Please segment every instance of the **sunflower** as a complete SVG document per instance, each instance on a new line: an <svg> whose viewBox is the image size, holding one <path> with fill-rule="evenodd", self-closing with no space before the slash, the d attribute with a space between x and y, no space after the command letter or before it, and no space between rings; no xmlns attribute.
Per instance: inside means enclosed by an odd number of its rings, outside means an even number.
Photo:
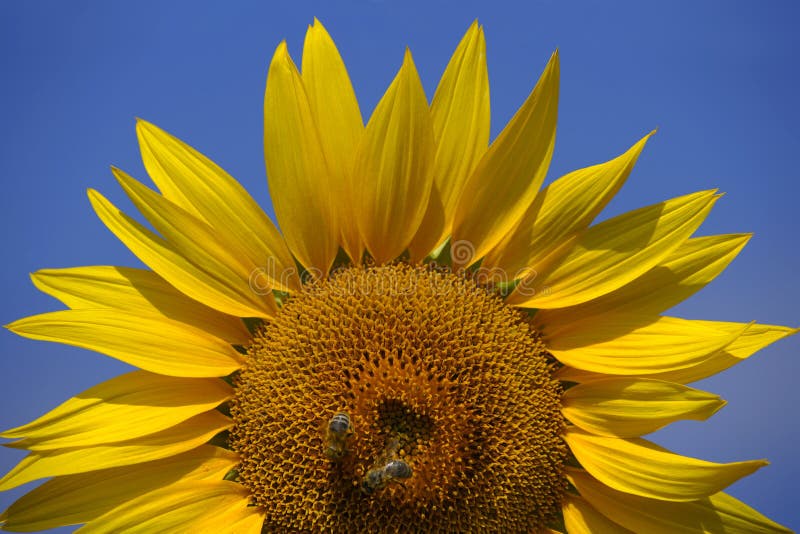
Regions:
<svg viewBox="0 0 800 534"><path fill-rule="evenodd" d="M553 54L535 88L499 136L489 145L489 93L483 29L475 22L458 45L429 106L410 52L365 126L342 58L324 27L315 19L306 35L300 70L280 43L269 67L264 106L266 168L280 232L236 180L197 151L146 121L136 123L144 165L158 192L114 168L115 177L152 229L123 213L97 191L89 190L91 204L104 224L150 269L98 266L42 270L33 274L33 284L70 308L18 320L7 327L19 335L92 349L139 368L91 388L30 423L1 433L29 455L0 480L0 491L49 477L0 515L4 530L27 531L84 523L81 532L645 532L788 532L722 490L766 464L762 459L719 464L675 454L641 437L679 419L705 420L725 404L718 396L683 385L718 373L795 330L783 326L691 320L661 315L715 278L750 240L747 234L692 237L720 195L711 190L688 194L593 224L594 219L624 183L652 132L610 161L571 172L540 190L553 152L559 84L559 55Z"/></svg>

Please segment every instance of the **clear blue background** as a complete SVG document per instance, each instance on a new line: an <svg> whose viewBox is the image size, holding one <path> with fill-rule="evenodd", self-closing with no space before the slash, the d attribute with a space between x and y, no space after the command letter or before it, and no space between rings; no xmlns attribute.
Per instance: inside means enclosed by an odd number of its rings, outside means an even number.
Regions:
<svg viewBox="0 0 800 534"><path fill-rule="evenodd" d="M0 265L1 322L58 308L57 302L34 291L27 274L40 268L98 264L138 265L137 260L102 226L90 209L84 190L93 186L128 208L109 172L112 163L143 179L134 133L134 116L146 118L193 144L237 177L269 211L262 153L262 98L267 66L274 48L284 37L298 62L306 26L316 14L332 33L348 66L365 116L370 112L400 64L405 45L410 46L430 99L450 54L470 22L477 17L486 28L495 136L529 92L555 46L562 57L561 99L557 145L549 178L615 156L652 128L659 127L627 185L605 214L613 214L701 189L718 187L726 193L702 228L701 234L755 231L755 238L730 268L709 287L673 312L683 317L799 325L798 185L798 55L800 11L796 2L659 2L597 2L341 1L311 3L265 2L86 2L0 2L0 102L2 106L0 164L3 261ZM659 433L658 442L682 453L719 461L767 457L773 464L731 487L729 492L790 527L800 528L797 489L800 476L798 407L798 336L769 348L748 361L700 385L729 399L729 405L707 423L683 422ZM124 365L96 353L23 339L0 331L0 427L18 426L95 383L125 371ZM1 449L0 471L7 472L22 456L18 451ZM22 493L23 489L0 494L0 510Z"/></svg>

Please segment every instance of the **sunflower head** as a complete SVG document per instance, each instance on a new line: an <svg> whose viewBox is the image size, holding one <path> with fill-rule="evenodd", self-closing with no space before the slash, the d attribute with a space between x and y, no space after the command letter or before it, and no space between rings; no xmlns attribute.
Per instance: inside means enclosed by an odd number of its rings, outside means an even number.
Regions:
<svg viewBox="0 0 800 534"><path fill-rule="evenodd" d="M497 138L489 144L489 91L483 29L475 22L457 47L429 103L408 49L397 74L365 125L344 64L326 29L316 19L307 32L300 69L281 42L270 64L264 103L264 156L279 230L237 181L195 149L143 120L136 125L144 164L158 191L115 168L114 175L151 227L128 216L95 190L88 193L99 218L148 268L96 266L43 270L32 275L36 287L62 301L68 309L21 319L7 327L20 335L93 349L140 368L83 392L35 421L0 434L30 454L0 480L0 491L50 477L0 514L0 528L27 531L85 523L80 532L568 532L789 532L722 491L729 485L766 464L763 460L717 463L677 455L641 437L677 420L708 418L725 403L719 397L684 385L722 371L795 330L784 326L689 320L663 314L716 277L748 241L749 235L694 236L720 195L713 190L692 193L595 223L597 216L623 185L652 132L607 162L576 170L542 187L555 144L560 59L553 53L534 89Z"/></svg>

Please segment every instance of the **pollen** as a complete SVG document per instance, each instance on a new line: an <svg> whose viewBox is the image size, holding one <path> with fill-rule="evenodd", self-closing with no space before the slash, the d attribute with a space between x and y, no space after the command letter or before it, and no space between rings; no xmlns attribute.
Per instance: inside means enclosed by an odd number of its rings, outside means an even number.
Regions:
<svg viewBox="0 0 800 534"><path fill-rule="evenodd" d="M253 503L265 509L264 531L388 532L424 531L429 532L480 531L533 532L554 524L566 486L564 467L569 451L562 438L565 423L560 411L561 384L552 376L554 365L539 336L522 313L503 304L502 300L458 273L398 264L375 267L348 267L306 287L284 304L277 316L259 331L248 351L248 362L235 381L230 444L240 455L239 481L250 490ZM337 436L335 430L346 413L350 431ZM331 455L331 439L340 454Z"/></svg>

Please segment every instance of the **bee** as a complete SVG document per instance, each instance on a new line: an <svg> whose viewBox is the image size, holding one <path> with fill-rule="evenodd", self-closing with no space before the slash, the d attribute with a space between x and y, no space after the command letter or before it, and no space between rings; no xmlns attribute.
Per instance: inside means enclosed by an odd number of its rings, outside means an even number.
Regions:
<svg viewBox="0 0 800 534"><path fill-rule="evenodd" d="M351 437L354 433L354 428L349 415L345 412L338 412L331 417L328 423L326 434L326 447L325 452L328 457L334 459L338 459L344 456L347 452L347 439Z"/></svg>
<svg viewBox="0 0 800 534"><path fill-rule="evenodd" d="M394 482L402 484L401 480L410 478L413 472L408 463L400 459L391 459L383 465L374 467L367 472L362 483L361 488L362 492L369 495L384 488L390 483Z"/></svg>

